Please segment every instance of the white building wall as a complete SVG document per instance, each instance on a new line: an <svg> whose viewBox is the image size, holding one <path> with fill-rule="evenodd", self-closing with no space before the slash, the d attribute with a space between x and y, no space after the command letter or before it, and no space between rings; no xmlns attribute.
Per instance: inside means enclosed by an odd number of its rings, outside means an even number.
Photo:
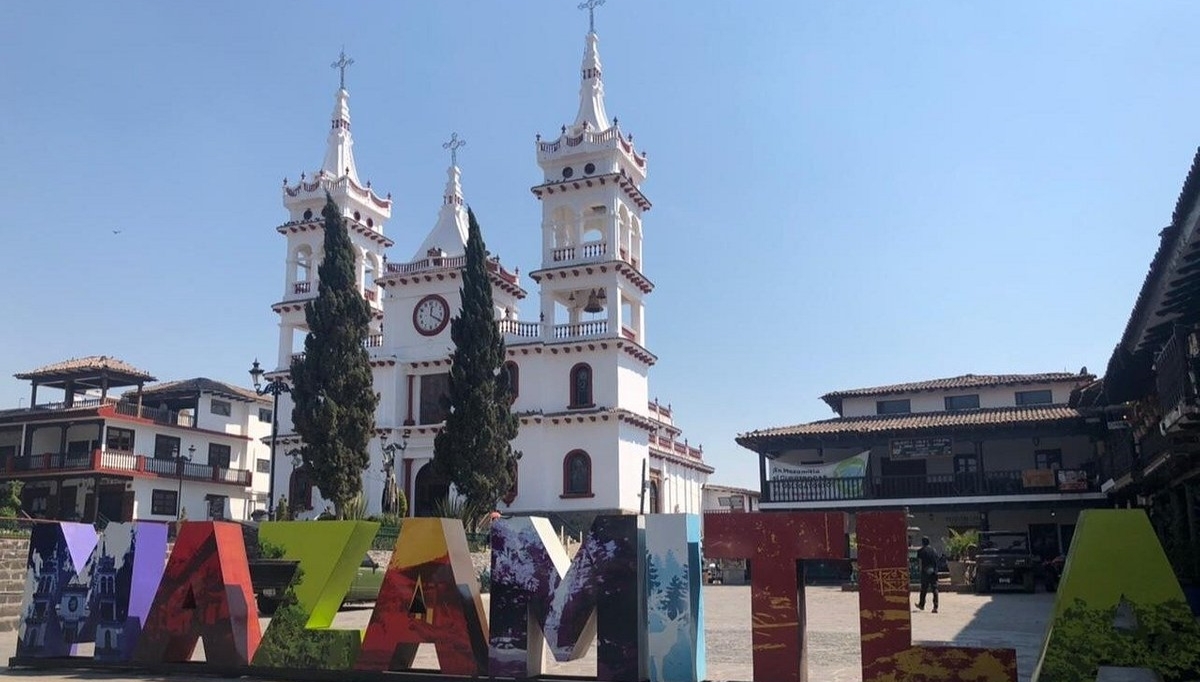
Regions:
<svg viewBox="0 0 1200 682"><path fill-rule="evenodd" d="M1050 389L1052 393L1053 404L1066 404L1073 389L1082 382L1073 380L1069 382L1048 382L988 388L970 388L941 391L915 392L863 397L845 397L842 402L842 416L849 417L876 415L876 401L909 399L912 413L945 411L945 397L963 395L978 394L981 408L1009 407L1016 405L1015 393Z"/></svg>

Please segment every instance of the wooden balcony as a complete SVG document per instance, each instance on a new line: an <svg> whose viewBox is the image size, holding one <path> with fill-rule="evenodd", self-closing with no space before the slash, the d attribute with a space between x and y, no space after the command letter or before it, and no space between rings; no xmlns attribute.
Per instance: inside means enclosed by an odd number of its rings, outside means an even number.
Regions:
<svg viewBox="0 0 1200 682"><path fill-rule="evenodd" d="M1200 341L1195 330L1185 327L1177 327L1154 361L1155 383L1162 431L1169 431L1196 419L1200 414L1200 407L1197 400L1197 371L1200 367Z"/></svg>
<svg viewBox="0 0 1200 682"><path fill-rule="evenodd" d="M950 498L970 496L1006 496L1019 495L1098 492L1098 488L1080 472L1070 471L1058 476L1050 470L987 471L982 478L975 474L932 474L907 476L859 477L819 477L768 481L763 502L791 502Z"/></svg>
<svg viewBox="0 0 1200 682"><path fill-rule="evenodd" d="M122 451L98 449L88 454L66 453L47 453L23 457L10 457L0 463L5 476L18 478L70 474L109 474L127 476L156 477L189 481L203 481L247 487L252 483L252 471L221 467L175 459L159 459Z"/></svg>

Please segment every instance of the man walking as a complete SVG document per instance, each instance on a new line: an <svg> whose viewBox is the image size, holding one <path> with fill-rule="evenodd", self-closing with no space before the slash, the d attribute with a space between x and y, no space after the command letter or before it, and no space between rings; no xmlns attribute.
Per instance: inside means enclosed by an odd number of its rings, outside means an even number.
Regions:
<svg viewBox="0 0 1200 682"><path fill-rule="evenodd" d="M920 570L920 594L917 608L921 610L925 608L927 590L932 592L932 613L937 613L939 600L938 591L937 553L930 545L930 539L926 536L921 539L922 546L917 553Z"/></svg>

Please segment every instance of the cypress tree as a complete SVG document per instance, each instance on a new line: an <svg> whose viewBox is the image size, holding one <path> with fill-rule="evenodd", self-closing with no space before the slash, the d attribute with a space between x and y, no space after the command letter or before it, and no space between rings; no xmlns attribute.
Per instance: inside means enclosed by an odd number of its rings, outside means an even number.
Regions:
<svg viewBox="0 0 1200 682"><path fill-rule="evenodd" d="M510 410L511 398L508 376L504 370L505 344L495 318L491 285L488 277L485 245L473 211L468 208L469 228L459 314L451 319L450 328L454 348L449 379L449 412L444 427L434 440L434 465L457 489L470 513L477 516L495 508L496 504L512 487L514 454L510 443L518 433L519 420Z"/></svg>
<svg viewBox="0 0 1200 682"><path fill-rule="evenodd" d="M306 304L305 313L309 329L303 358L293 360L291 371L294 406L292 417L296 433L303 438L301 457L322 497L333 502L338 519L343 518L345 507L362 491L362 471L369 466L368 445L374 429L374 414L378 399L373 387L372 373L364 343L369 332L371 309L359 290L355 265L355 252L339 208L328 194L324 210L324 257L319 267L318 296Z"/></svg>

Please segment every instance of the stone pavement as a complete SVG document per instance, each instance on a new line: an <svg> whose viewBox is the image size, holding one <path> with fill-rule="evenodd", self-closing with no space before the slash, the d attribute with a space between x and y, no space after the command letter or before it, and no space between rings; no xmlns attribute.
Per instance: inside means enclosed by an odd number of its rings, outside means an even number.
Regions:
<svg viewBox="0 0 1200 682"><path fill-rule="evenodd" d="M917 611L912 614L914 642L989 647L1009 647L1017 649L1019 678L1023 682L1030 680L1055 595L1018 593L989 595L943 594L939 614ZM860 682L861 676L858 631L857 594L830 587L808 587L806 592L809 623L809 679L815 682ZM707 674L709 680L752 680L749 598L748 586L706 586L705 590ZM36 677L38 682L64 682L82 679L122 679L111 675L74 671L57 673L11 672L0 668L6 676ZM593 676L595 672L595 645L582 660L569 663L548 662L546 673ZM365 627L372 613L369 606L342 611L334 624L340 628ZM4 664L15 649L16 633L0 633L0 655ZM436 668L436 658L431 645L422 645L415 666L430 669ZM187 677L172 677L169 682L179 682Z"/></svg>

